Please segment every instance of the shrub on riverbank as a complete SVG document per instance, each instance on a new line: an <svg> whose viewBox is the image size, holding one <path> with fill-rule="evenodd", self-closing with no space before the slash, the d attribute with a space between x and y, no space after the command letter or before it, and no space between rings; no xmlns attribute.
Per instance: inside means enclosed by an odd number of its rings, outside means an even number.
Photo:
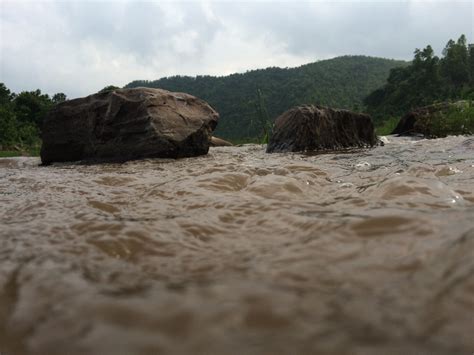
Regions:
<svg viewBox="0 0 474 355"><path fill-rule="evenodd" d="M400 120L400 118L396 117L390 117L390 118L384 121L375 128L376 130L376 134L379 136L390 135L398 124Z"/></svg>
<svg viewBox="0 0 474 355"><path fill-rule="evenodd" d="M415 129L425 132L425 136L432 137L445 137L449 135L466 135L474 133L474 103L471 101L459 101L450 105L445 109L436 112L432 115L421 116L419 121L415 124Z"/></svg>
<svg viewBox="0 0 474 355"><path fill-rule="evenodd" d="M474 104L472 101L462 100L464 101L438 103L433 105L418 108L410 112L403 117L393 131L392 134L409 135L420 134L428 138L434 138L445 137L449 135L468 135L474 133Z"/></svg>

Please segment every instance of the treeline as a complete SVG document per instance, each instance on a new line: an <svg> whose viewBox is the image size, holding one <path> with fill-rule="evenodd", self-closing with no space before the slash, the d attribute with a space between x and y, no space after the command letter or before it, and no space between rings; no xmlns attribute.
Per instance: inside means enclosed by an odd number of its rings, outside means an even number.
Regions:
<svg viewBox="0 0 474 355"><path fill-rule="evenodd" d="M442 52L442 57L436 56L430 45L423 49L416 49L411 63L400 61L362 56L346 56L312 63L295 68L279 68L275 67L218 77L210 76L174 76L152 81L133 81L124 87L151 87L190 93L208 102L222 115L215 135L234 141L264 139L269 133L269 125L278 115L292 107L303 104L317 104L360 111L368 111L374 118L377 126L385 122L394 125L399 117L414 108L444 101L464 99L474 100L474 46L468 44L463 34L457 41L450 40ZM66 96L61 92L50 97L39 90L22 92L18 94L12 93L4 84L0 82L0 150L27 147L39 147L42 122L49 109L55 104L66 100ZM107 86L99 92L119 89L114 86Z"/></svg>
<svg viewBox="0 0 474 355"><path fill-rule="evenodd" d="M435 55L433 49L430 45L423 49L415 49L414 58L410 65L392 69L385 84L370 94L364 101L367 110L377 121L394 119L415 108L443 101L452 101L461 99L474 100L474 45L468 45L465 35L461 35L457 41L449 40L442 53L442 58Z"/></svg>
<svg viewBox="0 0 474 355"><path fill-rule="evenodd" d="M249 71L245 73L219 77L209 76L174 76L152 81L133 81L124 87L132 87L145 86L189 93L207 101L219 112L221 117L215 135L235 141L240 141L264 137L266 128L262 121L262 112L272 120L285 111L294 106L311 103L362 111L364 98L371 92L385 83L391 69L407 65L408 62L362 56L345 56L313 63L294 68L271 68Z"/></svg>
<svg viewBox="0 0 474 355"><path fill-rule="evenodd" d="M0 83L0 150L37 150L41 144L40 137L41 126L44 118L53 105L66 100L66 95L62 93L58 93L50 97L46 94L42 94L40 90L32 91L25 91L18 94L13 93L6 87L4 83Z"/></svg>

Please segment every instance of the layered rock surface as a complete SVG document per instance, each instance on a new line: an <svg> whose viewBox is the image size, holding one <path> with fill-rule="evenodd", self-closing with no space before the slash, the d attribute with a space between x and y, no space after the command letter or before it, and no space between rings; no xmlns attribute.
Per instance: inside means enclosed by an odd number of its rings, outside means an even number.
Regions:
<svg viewBox="0 0 474 355"><path fill-rule="evenodd" d="M370 116L345 110L333 109L321 106L305 105L288 110L276 119L274 129L267 148L267 152L293 152L327 150L332 150L353 147L364 147L376 145L377 141L372 120Z"/></svg>
<svg viewBox="0 0 474 355"><path fill-rule="evenodd" d="M45 120L42 130L43 145L41 151L41 158L44 165L55 162L84 160L119 161L150 157L179 158L207 154L211 142L212 132L216 126L220 115L204 101L188 94L170 92L165 90L148 88L119 89L111 92L94 94L87 97L67 101L54 107Z"/></svg>

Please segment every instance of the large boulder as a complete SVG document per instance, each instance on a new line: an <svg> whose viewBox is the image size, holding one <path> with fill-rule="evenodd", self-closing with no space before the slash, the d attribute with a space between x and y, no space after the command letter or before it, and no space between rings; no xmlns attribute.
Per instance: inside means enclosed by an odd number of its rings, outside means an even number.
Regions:
<svg viewBox="0 0 474 355"><path fill-rule="evenodd" d="M392 133L403 136L412 135L421 135L428 138L444 137L448 135L467 134L473 134L474 126L474 104L466 100L454 102L444 102L417 108L402 117Z"/></svg>
<svg viewBox="0 0 474 355"><path fill-rule="evenodd" d="M165 90L148 88L132 88L94 94L87 97L63 102L54 107L46 118L42 130L43 145L41 151L41 158L44 165L55 162L85 160L108 161L122 161L150 157L179 158L207 154L211 142L212 132L217 124L219 116L206 102L188 94L170 92Z"/></svg>
<svg viewBox="0 0 474 355"><path fill-rule="evenodd" d="M288 110L276 119L272 135L267 148L267 153L278 152L294 152L328 150L333 150L354 147L363 147L374 146L377 142L373 124L370 116L345 110L333 109L321 106L305 105Z"/></svg>

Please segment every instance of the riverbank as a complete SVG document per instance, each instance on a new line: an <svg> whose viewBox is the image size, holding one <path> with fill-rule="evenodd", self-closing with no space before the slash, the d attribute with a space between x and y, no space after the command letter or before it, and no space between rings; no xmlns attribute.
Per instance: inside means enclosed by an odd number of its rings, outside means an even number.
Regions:
<svg viewBox="0 0 474 355"><path fill-rule="evenodd" d="M40 153L40 148L31 148L27 150L0 150L0 158L11 157L39 157Z"/></svg>

